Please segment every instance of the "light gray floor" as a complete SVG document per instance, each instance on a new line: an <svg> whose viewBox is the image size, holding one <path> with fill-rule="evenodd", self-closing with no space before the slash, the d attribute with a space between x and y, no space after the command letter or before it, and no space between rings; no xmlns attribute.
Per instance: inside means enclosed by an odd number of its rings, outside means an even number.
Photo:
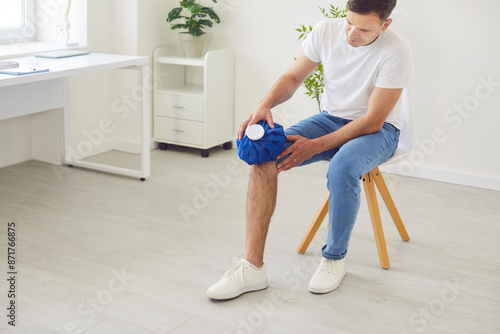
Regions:
<svg viewBox="0 0 500 334"><path fill-rule="evenodd" d="M500 193L497 192L386 174L385 178L411 237L408 243L401 241L385 209L382 213L391 264L391 270L381 270L364 196L347 259L347 274L339 289L327 295L313 295L307 291L307 284L320 259L319 250L326 238L327 229L324 223L306 255L297 254L296 249L325 192L325 163L286 172L280 176L278 207L272 220L266 256L270 288L225 302L212 302L205 295L205 290L232 266L231 259L243 255L245 205L249 168L237 158L236 150L213 149L208 159L201 158L197 150L174 149L167 151L152 151L152 177L145 181L75 168L63 167L32 161L0 169L0 260L1 333L204 333L399 333L500 333L500 224ZM7 325L7 224L10 220L16 223L17 317L16 328ZM105 157L124 164L127 158L117 153Z"/></svg>

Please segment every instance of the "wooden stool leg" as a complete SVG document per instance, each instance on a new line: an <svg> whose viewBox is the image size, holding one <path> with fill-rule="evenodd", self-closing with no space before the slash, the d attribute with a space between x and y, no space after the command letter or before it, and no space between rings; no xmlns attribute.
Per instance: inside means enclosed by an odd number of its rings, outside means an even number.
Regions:
<svg viewBox="0 0 500 334"><path fill-rule="evenodd" d="M385 239L383 231L378 203L376 196L373 176L371 171L363 176L363 183L367 199L368 206L371 218L373 228L380 261L381 265L384 269L389 269L390 265Z"/></svg>
<svg viewBox="0 0 500 334"><path fill-rule="evenodd" d="M325 217L328 212L329 200L329 193L327 193L324 199L310 225L308 229L297 250L298 253L305 253L305 252L310 244L317 231L321 225Z"/></svg>
<svg viewBox="0 0 500 334"><path fill-rule="evenodd" d="M398 231L401 237L405 241L409 241L410 239L400 216L397 209L391 196L384 180L381 173L378 168L377 168L372 171L373 178L381 196L387 208Z"/></svg>

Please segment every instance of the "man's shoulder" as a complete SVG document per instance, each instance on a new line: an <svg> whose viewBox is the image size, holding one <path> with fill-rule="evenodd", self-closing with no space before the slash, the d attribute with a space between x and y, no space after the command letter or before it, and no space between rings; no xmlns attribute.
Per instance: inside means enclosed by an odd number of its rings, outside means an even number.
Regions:
<svg viewBox="0 0 500 334"><path fill-rule="evenodd" d="M401 35L395 31L391 29L388 29L385 33L385 39L384 37L385 44L391 46L391 48L398 49L407 49L411 50L411 46L409 42Z"/></svg>
<svg viewBox="0 0 500 334"><path fill-rule="evenodd" d="M325 39L332 41L336 39L338 35L342 33L345 23L345 19L341 18L326 18L316 24L314 28L316 36Z"/></svg>

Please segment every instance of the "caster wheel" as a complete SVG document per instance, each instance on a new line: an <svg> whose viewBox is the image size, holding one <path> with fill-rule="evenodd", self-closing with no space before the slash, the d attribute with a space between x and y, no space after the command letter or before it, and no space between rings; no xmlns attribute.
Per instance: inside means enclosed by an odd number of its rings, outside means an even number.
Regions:
<svg viewBox="0 0 500 334"><path fill-rule="evenodd" d="M140 178L140 181L145 181L147 179L144 178Z"/></svg>
<svg viewBox="0 0 500 334"><path fill-rule="evenodd" d="M232 148L232 142L227 142L223 144L223 148L226 150L228 150Z"/></svg>
<svg viewBox="0 0 500 334"><path fill-rule="evenodd" d="M201 150L201 155L203 158L207 158L209 155L209 150Z"/></svg>
<svg viewBox="0 0 500 334"><path fill-rule="evenodd" d="M159 149L162 150L167 150L168 146L168 144L166 143L159 143Z"/></svg>

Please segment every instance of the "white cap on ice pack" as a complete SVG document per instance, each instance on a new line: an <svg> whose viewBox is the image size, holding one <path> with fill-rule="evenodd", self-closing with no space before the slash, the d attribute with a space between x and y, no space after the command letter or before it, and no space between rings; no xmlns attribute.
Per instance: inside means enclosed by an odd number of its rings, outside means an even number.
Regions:
<svg viewBox="0 0 500 334"><path fill-rule="evenodd" d="M258 124L254 124L248 127L247 126L246 133L247 137L252 140L258 140L262 138L264 136L265 132L264 128L260 125Z"/></svg>

